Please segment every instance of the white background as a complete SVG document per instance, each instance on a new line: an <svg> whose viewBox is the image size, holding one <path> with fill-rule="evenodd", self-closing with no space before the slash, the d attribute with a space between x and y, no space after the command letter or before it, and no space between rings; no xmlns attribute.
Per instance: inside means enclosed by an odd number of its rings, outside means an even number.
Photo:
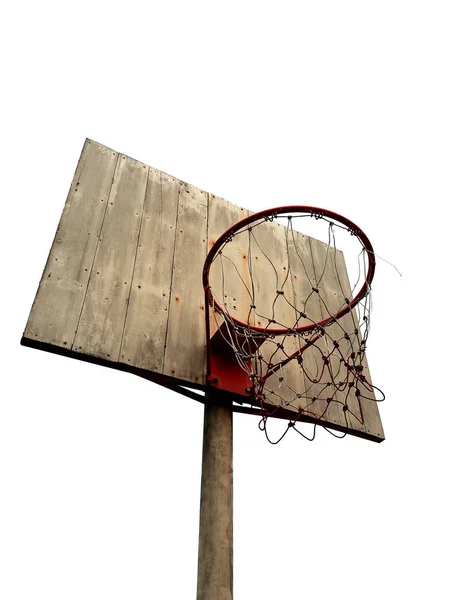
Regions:
<svg viewBox="0 0 450 600"><path fill-rule="evenodd" d="M321 429L314 444L291 432L279 446L269 446L252 416L236 415L234 440L235 600L449 598L448 553L448 425L449 413L447 288L450 168L449 12L446 1L370 1L338 2L57 2L14 3L3 12L1 97L2 233L0 473L0 595L3 600L195 598L203 406L130 375L25 348L19 344L85 136L253 210L289 203L317 204L348 216L367 232L379 254L394 263L404 275L379 260L374 285L374 309L368 354L373 378L388 396L380 408L387 438L381 445L350 437L338 441Z"/></svg>

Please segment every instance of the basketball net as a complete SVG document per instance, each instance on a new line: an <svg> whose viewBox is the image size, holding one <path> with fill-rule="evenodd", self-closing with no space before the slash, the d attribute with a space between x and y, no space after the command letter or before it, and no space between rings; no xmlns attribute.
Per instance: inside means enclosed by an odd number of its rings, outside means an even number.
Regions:
<svg viewBox="0 0 450 600"><path fill-rule="evenodd" d="M366 360L367 342L370 328L371 300L371 287L375 266L375 257L371 243L358 227L343 217L329 211L308 207L285 207L257 213L236 224L218 239L209 253L204 269L204 284L209 307L210 328L221 335L234 354L238 364L248 377L251 402L260 407L262 417L260 427L272 443L278 443L291 428L308 439L314 439L317 424L340 422L345 429L363 423L362 403L382 401L385 397L371 381ZM267 419L286 409L293 413L283 434L274 442L267 434ZM349 281L343 254L336 245L337 233L351 239L355 261L352 268L353 284ZM323 231L312 238L298 232L307 221L313 220ZM299 422L305 420L314 424L312 435L307 435L298 428Z"/></svg>

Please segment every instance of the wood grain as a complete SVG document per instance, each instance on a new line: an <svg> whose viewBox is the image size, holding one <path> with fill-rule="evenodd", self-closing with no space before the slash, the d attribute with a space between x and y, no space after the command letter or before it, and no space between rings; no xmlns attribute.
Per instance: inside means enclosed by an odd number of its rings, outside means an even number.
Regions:
<svg viewBox="0 0 450 600"><path fill-rule="evenodd" d="M311 253L314 265L316 284L318 291L314 296L314 302L318 303L321 313L321 318L325 319L337 313L342 304L338 294L338 285L332 259L334 248L310 237ZM331 340L341 338L342 332L340 324L336 324L326 327L326 334L316 344L320 349L324 357L330 356L330 369L335 377L345 377L344 369L339 360L333 353L334 348ZM328 388L324 388L322 395L317 402L322 404L324 411L323 415L326 420L341 426L346 426L346 419L341 403L345 400L339 392L334 396L328 393ZM323 382L331 380L328 370L328 366L325 365ZM327 398L334 397L333 401L327 404Z"/></svg>
<svg viewBox="0 0 450 600"><path fill-rule="evenodd" d="M117 160L117 153L91 140L86 140L72 183L54 240L24 334L24 337L67 348L72 346L81 309L83 304L97 246L98 238L102 224L110 192L113 174Z"/></svg>
<svg viewBox="0 0 450 600"><path fill-rule="evenodd" d="M98 239L98 245L91 275L72 350L114 361L118 361L134 267L148 174L147 166L121 154L118 160L105 217Z"/></svg>
<svg viewBox="0 0 450 600"><path fill-rule="evenodd" d="M144 209L131 288L131 292L120 354L120 362L129 363L139 368L162 373L172 278L172 269L174 258L174 249L178 207L179 180L153 168L149 168L149 175L144 205Z"/></svg>
<svg viewBox="0 0 450 600"><path fill-rule="evenodd" d="M318 322L322 319L322 313L320 305L317 301L317 296L314 290L317 284L309 237L293 229L289 232L288 241L289 257L294 294L295 307L306 316L298 318L297 325L299 327ZM319 380L323 367L322 357L324 348L322 341L318 340L315 344L310 346L303 352L301 357L304 374L304 397L301 404L307 416L321 417L327 409L326 398L324 391L324 382ZM314 332L299 336L299 347L304 348L308 341L314 337Z"/></svg>
<svg viewBox="0 0 450 600"><path fill-rule="evenodd" d="M166 375L196 383L205 383L206 365L205 316L204 295L202 283L202 272L207 250L207 220L208 194L196 187L180 181L178 214L171 291L163 371Z"/></svg>
<svg viewBox="0 0 450 600"><path fill-rule="evenodd" d="M374 391L370 391L366 385L360 385L360 387L363 397L356 398L353 392L350 396L350 400L349 404L353 407L357 404L360 409L360 415L363 421L362 425L349 415L349 426L354 429L364 431L381 439L384 439L384 432ZM338 252L336 256L336 267L339 279L339 286L342 291L343 298L351 298L351 288L343 254ZM347 329L353 329L358 331L358 339L362 339L358 324L358 320L355 309L344 317L344 327ZM361 361L364 368L363 373L369 382L373 382L369 369L366 354Z"/></svg>
<svg viewBox="0 0 450 600"><path fill-rule="evenodd" d="M276 327L293 328L298 320L294 307L294 293L289 263L287 229L278 222L257 225L251 232L252 242L252 276L254 287L255 320L257 326L269 329ZM302 402L299 396L304 393L305 386L303 373L294 359L267 379L264 392L269 403L280 405L297 413ZM260 348L260 352L266 362L276 365L298 350L298 339L294 336L278 336L273 339L269 338Z"/></svg>
<svg viewBox="0 0 450 600"><path fill-rule="evenodd" d="M234 318L247 322L252 322L250 304L250 297L249 293L250 283L247 264L248 258L248 234L247 232L236 235L232 242L225 245L222 254L218 255L211 267L210 274L210 285L215 298L224 309ZM208 213L208 250L212 247L216 240L231 226L249 215L250 212L211 194L209 198ZM222 319L212 311L210 311L210 318L211 338L222 322Z"/></svg>

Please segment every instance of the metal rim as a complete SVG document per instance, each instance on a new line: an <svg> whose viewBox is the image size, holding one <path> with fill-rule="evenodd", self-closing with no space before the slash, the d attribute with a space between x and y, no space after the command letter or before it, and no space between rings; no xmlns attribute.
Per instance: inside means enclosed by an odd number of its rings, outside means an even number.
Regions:
<svg viewBox="0 0 450 600"><path fill-rule="evenodd" d="M353 309L369 292L374 275L376 261L373 247L368 237L360 228L347 218L326 209L300 205L293 205L263 210L243 219L232 226L219 237L210 250L205 261L203 272L203 285L208 302L208 306L212 306L216 311L227 315L235 324L252 331L276 335L285 335L295 333L304 333L327 325L339 319ZM227 311L212 297L209 281L209 274L212 263L219 250L229 241L230 236L252 223L262 219L268 220L290 213L303 213L319 219L326 217L338 222L346 227L350 233L358 238L368 255L368 267L366 277L360 289L352 301L351 301L337 313L319 322L294 328L272 328L254 326L235 318Z"/></svg>

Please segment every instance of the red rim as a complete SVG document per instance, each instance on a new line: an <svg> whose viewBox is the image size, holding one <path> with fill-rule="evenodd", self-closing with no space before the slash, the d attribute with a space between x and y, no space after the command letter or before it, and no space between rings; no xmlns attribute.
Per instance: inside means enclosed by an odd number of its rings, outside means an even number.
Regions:
<svg viewBox="0 0 450 600"><path fill-rule="evenodd" d="M208 304L219 312L226 314L236 324L252 331L277 335L283 335L295 332L304 333L324 326L339 319L353 309L367 294L374 276L376 260L372 244L364 232L350 220L338 214L328 210L314 207L294 205L263 210L243 219L232 226L218 238L207 255L203 271L203 284ZM368 266L366 278L354 299L350 302L336 314L319 322L294 328L276 328L260 327L248 324L235 318L226 311L222 307L212 296L209 281L209 274L212 263L219 250L229 241L229 237L253 222L263 219L268 220L288 213L301 213L308 214L318 219L325 217L338 222L348 228L349 232L358 238L368 255Z"/></svg>

